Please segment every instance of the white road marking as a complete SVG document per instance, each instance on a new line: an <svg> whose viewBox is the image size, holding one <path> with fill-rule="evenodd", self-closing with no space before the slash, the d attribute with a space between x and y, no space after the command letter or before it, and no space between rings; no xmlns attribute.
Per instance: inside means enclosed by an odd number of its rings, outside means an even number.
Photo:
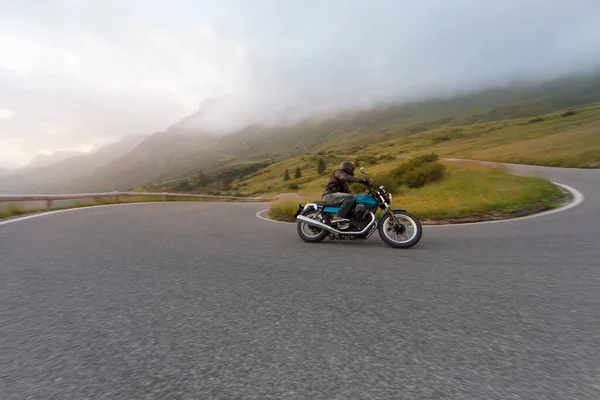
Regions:
<svg viewBox="0 0 600 400"><path fill-rule="evenodd" d="M423 227L431 228L432 227L451 227L497 223L514 221L545 216L568 210L577 206L584 202L585 198L583 194L576 189L554 181L553 183L569 191L573 196L573 201L559 208L527 216L508 219L467 223L435 225L423 225ZM52 211L29 215L21 217L13 218L4 221L0 221L0 226L20 222L27 220L60 213L67 212L104 207L124 206L128 206L146 204L163 204L166 202L141 202L137 203L129 203L89 206ZM296 224L292 222L277 221L263 216L263 212L268 212L268 209L256 212L256 217L266 221L285 224Z"/></svg>
<svg viewBox="0 0 600 400"><path fill-rule="evenodd" d="M573 201L562 206L556 209L546 211L526 216L506 219L499 220L464 223L449 224L429 225L423 225L424 228L449 227L455 227L487 224L508 222L534 218L546 216L564 211L576 207L584 202L585 198L583 194L575 188L556 182L551 182L554 184L561 187L570 192L573 197ZM273 220L260 215L268 210L267 208L266 210L262 210L256 213L256 216L261 219L273 222L289 224L293 224L294 223Z"/></svg>
<svg viewBox="0 0 600 400"><path fill-rule="evenodd" d="M571 193L573 197L573 201L562 206L556 209L546 211L526 216L507 219L499 220L487 221L468 223L449 224L437 225L425 225L423 226L429 228L434 227L450 227L487 224L496 223L516 221L521 220L541 217L565 211L572 208L576 207L584 202L585 198L583 194L575 188L556 182L552 182L552 183L565 189Z"/></svg>
<svg viewBox="0 0 600 400"><path fill-rule="evenodd" d="M139 202L135 203L130 203L114 204L91 206L87 206L72 208L67 209L44 212L36 214L28 215L22 217L12 218L4 221L0 221L0 226L14 223L45 216L55 214L66 212L70 212L80 210L84 210L98 208L102 207L125 206L131 205L150 204L155 204L166 203L164 202Z"/></svg>
<svg viewBox="0 0 600 400"><path fill-rule="evenodd" d="M280 221L274 220L267 217L264 217L262 214L269 211L269 209L264 209L266 210L261 210L256 213L255 216L260 219L267 221L272 222L287 224L295 224L291 222Z"/></svg>

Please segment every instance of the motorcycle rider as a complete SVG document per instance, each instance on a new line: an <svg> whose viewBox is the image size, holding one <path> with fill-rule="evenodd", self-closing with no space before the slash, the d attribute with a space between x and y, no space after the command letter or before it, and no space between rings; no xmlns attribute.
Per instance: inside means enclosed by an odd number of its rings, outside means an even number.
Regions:
<svg viewBox="0 0 600 400"><path fill-rule="evenodd" d="M343 161L338 168L331 175L322 195L322 200L329 204L338 204L341 202L340 208L332 220L333 223L348 222L348 215L356 200L356 196L352 193L347 184L348 182L353 183L362 183L368 186L369 182L366 178L362 179L353 176L355 168L352 162L348 161Z"/></svg>

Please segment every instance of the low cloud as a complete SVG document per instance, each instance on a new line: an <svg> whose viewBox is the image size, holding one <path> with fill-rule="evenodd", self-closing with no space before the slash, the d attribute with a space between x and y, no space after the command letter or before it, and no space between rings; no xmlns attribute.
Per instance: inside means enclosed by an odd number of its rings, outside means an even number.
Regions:
<svg viewBox="0 0 600 400"><path fill-rule="evenodd" d="M550 1L544 0L507 0L487 3L479 0L419 1L383 0L306 0L294 2L268 0L205 2L181 1L150 3L139 0L108 1L55 0L42 3L25 0L6 5L0 17L0 160L23 163L37 152L96 146L127 134L149 133L163 129L196 110L203 101L214 97L228 99L213 113L190 123L222 133L250 122L293 119L312 113L369 105L379 101L404 100L433 95L445 95L518 80L536 81L600 66L600 3L595 0Z"/></svg>
<svg viewBox="0 0 600 400"><path fill-rule="evenodd" d="M0 85L4 90L0 96L0 100L10 101L11 109L0 110L0 160L22 165L38 153L51 153L55 151L85 150L95 148L115 141L126 135L153 132L167 127L175 118L184 116L188 110L180 102L176 95L163 90L145 89L137 87L112 88L102 85L85 83L72 79L49 75L37 74L21 76L10 72L0 70Z"/></svg>
<svg viewBox="0 0 600 400"><path fill-rule="evenodd" d="M14 111L10 109L6 108L0 108L0 120L7 120L11 119L14 115Z"/></svg>

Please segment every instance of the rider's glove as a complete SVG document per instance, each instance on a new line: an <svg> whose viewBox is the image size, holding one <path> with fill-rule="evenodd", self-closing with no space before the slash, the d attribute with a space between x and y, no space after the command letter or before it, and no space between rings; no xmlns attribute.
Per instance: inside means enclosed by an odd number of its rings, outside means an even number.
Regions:
<svg viewBox="0 0 600 400"><path fill-rule="evenodd" d="M363 178L361 183L363 183L365 185L370 186L370 183L368 179L367 178Z"/></svg>

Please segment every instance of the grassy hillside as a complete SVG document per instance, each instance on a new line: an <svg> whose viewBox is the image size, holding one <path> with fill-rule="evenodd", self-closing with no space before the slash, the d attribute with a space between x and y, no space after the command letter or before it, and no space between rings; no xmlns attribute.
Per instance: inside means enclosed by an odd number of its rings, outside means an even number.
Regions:
<svg viewBox="0 0 600 400"><path fill-rule="evenodd" d="M233 134L218 138L185 131L185 124L177 127L176 132L154 134L126 154L92 170L65 164L66 171L49 171L0 181L0 191L13 191L24 186L44 191L90 191L123 190L143 187L147 189L180 187L195 191L231 190L252 193L257 191L285 189L285 185L272 180L280 166L289 166L291 174L298 165L309 173L316 168L316 156L323 156L329 167L337 162L333 156L369 159L381 155L392 158L432 151L442 156L566 166L592 166L600 162L598 132L599 108L591 103L600 102L600 72L567 77L540 84L507 86L445 99L433 99L401 104L380 104L369 109L349 111L323 117L315 117L287 126L249 126ZM206 185L182 185L182 181L191 179L201 172L209 178ZM255 165L276 164L269 171L255 172ZM308 183L310 176L303 176L297 183L301 188ZM571 108L577 113L566 118L561 115ZM253 176L240 181L240 171Z"/></svg>
<svg viewBox="0 0 600 400"><path fill-rule="evenodd" d="M589 167L600 166L600 103L571 109L537 117L442 128L387 141L353 147L336 144L337 150L326 149L314 154L308 153L271 163L264 168L249 170L232 176L229 186L229 192L249 195L284 192L297 192L303 194L315 194L321 190L328 175L342 160L347 159L369 167L369 171L375 175L386 171L400 164L408 157L433 152L443 157L473 159L570 167ZM156 190L177 190L180 181L176 180L165 185L157 185ZM317 170L320 159L327 165L323 174L319 174ZM298 167L302 176L295 179L295 172ZM283 180L287 169L291 179ZM229 171L241 171L237 166Z"/></svg>
<svg viewBox="0 0 600 400"><path fill-rule="evenodd" d="M293 125L274 127L250 126L235 134L220 139L213 149L219 156L221 163L194 167L208 172L263 162L282 162L295 170L296 166L310 169L317 161L309 159L321 153L333 164L332 155L369 157L367 156L414 154L433 151L443 156L490 159L501 161L541 163L545 165L582 166L592 165L600 160L598 154L597 125L600 118L598 106L588 104L600 101L600 73L557 79L540 85L515 85L468 94L450 99L436 99L404 104L379 105L371 109L340 113L326 118L312 118ZM254 192L253 185L259 180L251 180L233 188ZM570 109L575 110L575 115L561 117ZM301 186L309 177L305 177L297 183ZM281 187L270 183L271 191Z"/></svg>
<svg viewBox="0 0 600 400"><path fill-rule="evenodd" d="M556 207L563 197L561 190L544 179L511 175L502 169L491 168L468 163L453 163L445 165L443 177L419 187L411 188L404 185L400 186L396 185L394 171L399 163L388 163L367 169L375 175L374 184L385 184L388 188L395 185L392 207L402 208L407 210L428 223L449 222L464 222L497 219L528 214ZM320 199L320 192L328 179L324 177L311 182L306 186L301 199L282 200L272 204L268 215L275 219L292 222L299 203ZM354 193L364 192L364 186L356 185L353 189ZM427 173L421 167L419 173Z"/></svg>
<svg viewBox="0 0 600 400"><path fill-rule="evenodd" d="M556 205L556 200L561 197L561 190L544 179L530 177L516 176L499 169L493 169L471 165L449 165L450 176L446 180L417 189L409 189L403 190L394 198L393 206L410 209L414 214L426 219L438 220L451 219L487 219L500 218L505 215L522 215L552 208Z"/></svg>
<svg viewBox="0 0 600 400"><path fill-rule="evenodd" d="M419 154L427 152L434 152L444 157L450 157L551 166L572 167L596 167L600 165L600 104L594 104L530 118L469 125L465 126L440 128L403 138L375 144L359 151L358 156L389 154Z"/></svg>
<svg viewBox="0 0 600 400"><path fill-rule="evenodd" d="M531 117L600 101L600 73L591 74L554 80L540 85L515 85L468 94L448 99L435 99L405 104L378 105L370 109L345 112L325 118L312 118L290 126L272 127L252 126L222 140L219 147L223 153L247 159L281 158L300 155L306 152L315 153L321 150L353 147L407 136L445 126L450 127L504 120Z"/></svg>

